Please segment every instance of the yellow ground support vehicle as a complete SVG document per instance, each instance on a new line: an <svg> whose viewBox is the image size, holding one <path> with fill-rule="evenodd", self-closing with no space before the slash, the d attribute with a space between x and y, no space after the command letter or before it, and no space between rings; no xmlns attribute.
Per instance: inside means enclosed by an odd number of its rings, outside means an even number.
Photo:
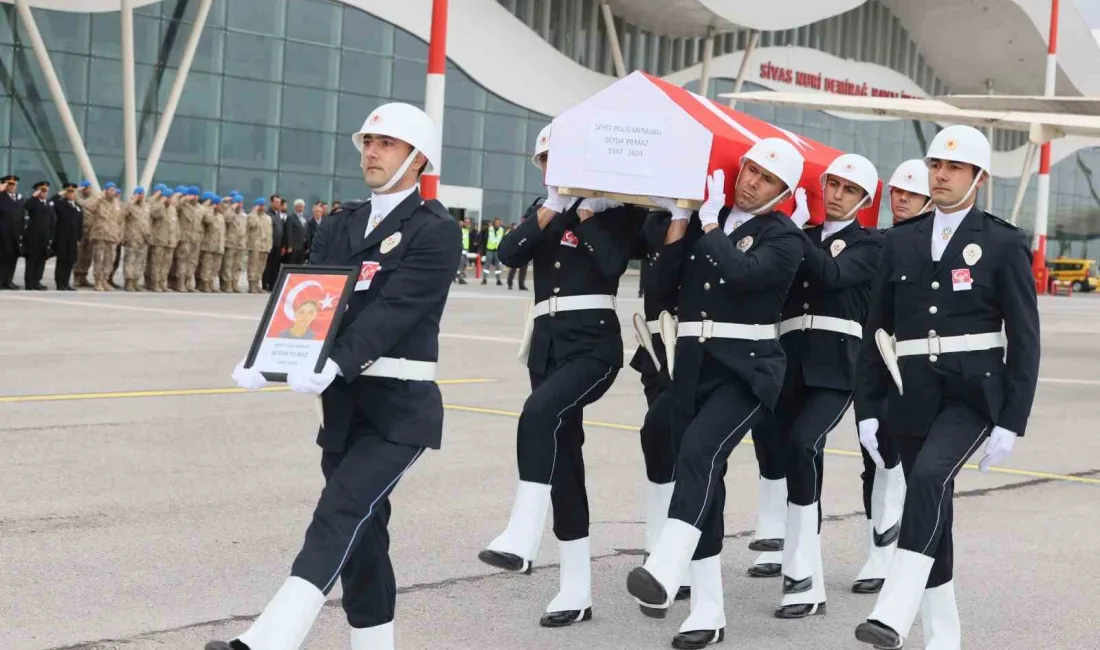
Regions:
<svg viewBox="0 0 1100 650"><path fill-rule="evenodd" d="M1096 262L1088 259L1078 259L1060 257L1046 261L1050 271L1049 278L1050 282L1058 281L1069 282L1074 292L1090 292L1096 290L1100 284Z"/></svg>

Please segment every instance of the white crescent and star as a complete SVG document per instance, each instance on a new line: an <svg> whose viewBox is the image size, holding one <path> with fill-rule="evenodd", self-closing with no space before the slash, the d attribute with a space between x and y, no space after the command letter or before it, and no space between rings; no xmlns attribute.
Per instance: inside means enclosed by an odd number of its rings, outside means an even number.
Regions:
<svg viewBox="0 0 1100 650"><path fill-rule="evenodd" d="M306 288L310 286L315 286L322 289L322 284L314 280L309 280L299 284L287 292L283 305L284 309L284 313L289 320L294 320L294 314L293 305L299 293ZM326 293L325 299L321 301L321 305L322 309L329 309L333 307L334 298Z"/></svg>

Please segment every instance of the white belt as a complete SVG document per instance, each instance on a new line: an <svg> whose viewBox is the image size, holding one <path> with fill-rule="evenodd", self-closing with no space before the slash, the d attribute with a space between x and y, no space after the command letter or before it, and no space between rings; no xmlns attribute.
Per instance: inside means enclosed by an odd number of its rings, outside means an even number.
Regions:
<svg viewBox="0 0 1100 650"><path fill-rule="evenodd" d="M699 337L704 340L714 338L752 340L762 340L775 339L777 335L777 328L776 324L766 325L756 325L719 322L706 320L691 322L679 322L677 329L677 337Z"/></svg>
<svg viewBox="0 0 1100 650"><path fill-rule="evenodd" d="M653 321L647 321L646 325L647 325L648 332L652 335L660 335L660 320L655 320Z"/></svg>
<svg viewBox="0 0 1100 650"><path fill-rule="evenodd" d="M827 316L804 314L803 316L786 319L779 324L779 336L795 331L812 330L829 331L861 338L863 326L855 321Z"/></svg>
<svg viewBox="0 0 1100 650"><path fill-rule="evenodd" d="M940 337L931 333L927 338L897 341L896 346L896 353L898 357L920 355L937 355L951 353L989 350L1004 347L1000 331L987 333Z"/></svg>
<svg viewBox="0 0 1100 650"><path fill-rule="evenodd" d="M400 358L379 357L367 369L362 372L360 376L380 377L411 381L435 381L437 362L416 361Z"/></svg>
<svg viewBox="0 0 1100 650"><path fill-rule="evenodd" d="M606 309L612 311L616 309L616 301L615 296L594 294L590 295L567 296L561 297L553 296L549 299L535 304L532 313L534 319L548 314L552 315L559 312Z"/></svg>

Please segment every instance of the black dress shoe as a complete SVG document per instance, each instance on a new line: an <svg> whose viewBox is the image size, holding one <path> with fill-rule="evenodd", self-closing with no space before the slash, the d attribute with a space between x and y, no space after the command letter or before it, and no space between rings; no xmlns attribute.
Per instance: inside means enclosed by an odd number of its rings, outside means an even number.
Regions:
<svg viewBox="0 0 1100 650"><path fill-rule="evenodd" d="M783 550L783 539L758 539L750 542L748 548L753 551L760 552L774 552Z"/></svg>
<svg viewBox="0 0 1100 650"><path fill-rule="evenodd" d="M672 641L672 647L684 650L695 650L703 648L711 644L721 643L724 639L724 628L717 630L703 630L684 632L677 634Z"/></svg>
<svg viewBox="0 0 1100 650"><path fill-rule="evenodd" d="M47 286L42 284L39 284L35 286L34 285L33 290L40 291L47 291L48 287Z"/></svg>
<svg viewBox="0 0 1100 650"><path fill-rule="evenodd" d="M674 600L679 601L685 600L689 600L691 596L691 590L690 586L681 586L678 590Z"/></svg>
<svg viewBox="0 0 1100 650"><path fill-rule="evenodd" d="M903 646L903 640L898 633L888 626L873 620L868 620L856 626L855 635L856 639L864 643L871 644L881 650L900 650Z"/></svg>
<svg viewBox="0 0 1100 650"><path fill-rule="evenodd" d="M217 641L208 642L205 646L205 650L250 650L249 646L237 640L234 640L229 642Z"/></svg>
<svg viewBox="0 0 1100 650"><path fill-rule="evenodd" d="M579 622L592 620L592 608L588 607L583 610L567 610L548 613L542 616L539 623L541 627L554 628L566 627Z"/></svg>
<svg viewBox="0 0 1100 650"><path fill-rule="evenodd" d="M876 594L880 592L884 584L884 579L866 579L864 580L858 580L852 584L852 592L858 594Z"/></svg>
<svg viewBox="0 0 1100 650"><path fill-rule="evenodd" d="M479 560L492 566L514 572L522 573L526 575L530 575L532 571L532 564L526 560L516 555L508 553L494 551L486 549L480 552L478 556Z"/></svg>
<svg viewBox="0 0 1100 650"><path fill-rule="evenodd" d="M747 571L748 576L755 578L773 578L781 575L782 565L777 563L764 563L750 566Z"/></svg>
<svg viewBox="0 0 1100 650"><path fill-rule="evenodd" d="M784 576L783 583L783 594L796 594L806 592L813 588L813 581L812 576L800 580L796 580L786 576Z"/></svg>
<svg viewBox="0 0 1100 650"><path fill-rule="evenodd" d="M628 592L637 600L643 614L652 618L665 618L671 603L666 590L654 576L643 567L636 567L628 574L627 585Z"/></svg>
<svg viewBox="0 0 1100 650"><path fill-rule="evenodd" d="M776 610L775 617L779 619L799 619L817 615L826 615L826 603L819 604L799 604L782 606Z"/></svg>

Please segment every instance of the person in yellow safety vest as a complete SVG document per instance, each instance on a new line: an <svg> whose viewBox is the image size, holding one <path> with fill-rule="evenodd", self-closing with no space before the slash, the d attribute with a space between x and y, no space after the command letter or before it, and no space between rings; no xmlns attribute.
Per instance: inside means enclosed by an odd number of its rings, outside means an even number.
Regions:
<svg viewBox="0 0 1100 650"><path fill-rule="evenodd" d="M486 255L487 259L486 270L483 274L482 279L482 285L486 285L488 277L487 269L492 269L496 278L496 286L503 286L501 275L502 266L497 255L497 251L506 231L502 224L502 220L498 218L493 221L491 227L487 230L486 245Z"/></svg>
<svg viewBox="0 0 1100 650"><path fill-rule="evenodd" d="M470 223L468 218L461 219L462 246L463 248L459 268L456 273L455 281L460 284L467 285L466 276L466 270L468 263L468 255L470 248Z"/></svg>

